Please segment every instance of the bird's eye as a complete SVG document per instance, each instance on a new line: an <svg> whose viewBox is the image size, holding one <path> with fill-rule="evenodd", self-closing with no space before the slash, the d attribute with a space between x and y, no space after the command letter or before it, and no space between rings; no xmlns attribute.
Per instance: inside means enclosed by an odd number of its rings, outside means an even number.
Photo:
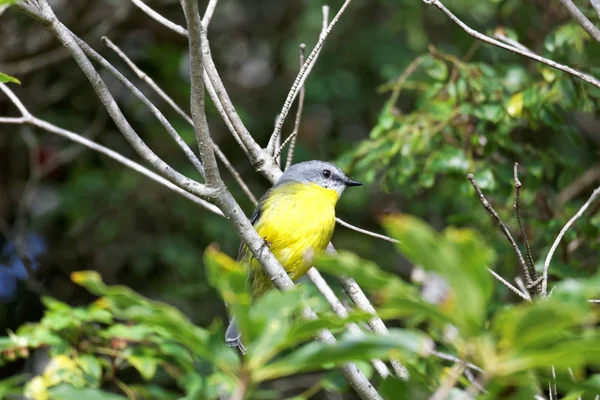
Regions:
<svg viewBox="0 0 600 400"><path fill-rule="evenodd" d="M332 174L330 170L326 169L325 168L322 172L322 176L327 179L329 179L330 178Z"/></svg>

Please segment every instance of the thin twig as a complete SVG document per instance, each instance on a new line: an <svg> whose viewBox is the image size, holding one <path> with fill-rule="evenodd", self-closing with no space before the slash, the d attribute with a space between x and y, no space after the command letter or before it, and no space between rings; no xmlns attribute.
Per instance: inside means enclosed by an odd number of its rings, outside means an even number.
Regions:
<svg viewBox="0 0 600 400"><path fill-rule="evenodd" d="M456 363L463 362L466 368L474 370L483 373L484 371L483 369L474 364L466 362L463 360L455 356L434 350L431 354L436 357L446 360L455 362Z"/></svg>
<svg viewBox="0 0 600 400"><path fill-rule="evenodd" d="M304 84L300 90L296 115L293 131L279 147L276 153L277 158L285 146L289 143L289 148L287 154L285 166L284 170L287 170L292 164L294 151L302 115L305 93L305 89ZM305 50L306 46L303 42L300 46L300 53L299 57L300 61L300 66L304 65Z"/></svg>
<svg viewBox="0 0 600 400"><path fill-rule="evenodd" d="M133 4L137 6L138 8L161 24L183 36L187 36L187 30L181 26L174 23L162 16L162 15L155 11L140 0L131 0Z"/></svg>
<svg viewBox="0 0 600 400"><path fill-rule="evenodd" d="M116 53L130 68L137 76L147 84L189 124L192 128L194 125L192 118L175 103L175 102L158 84L132 61L127 56L121 49L106 37L101 38L104 43ZM213 148L218 157L222 162L225 167L229 170L234 179L240 186L244 192L254 204L257 204L257 200L239 174L225 155L215 143L213 143Z"/></svg>
<svg viewBox="0 0 600 400"><path fill-rule="evenodd" d="M553 243L544 263L544 268L542 278L542 296L546 296L547 290L548 272L551 261L555 251L561 240L567 231L576 220L580 218L587 209L600 193L600 186L596 188L588 199L575 215L569 220L561 230Z"/></svg>
<svg viewBox="0 0 600 400"><path fill-rule="evenodd" d="M522 254L519 248L505 224L503 222L498 214L483 194L474 177L473 174L468 174L467 178L471 183L475 190L485 210L492 216L511 245L517 257L519 265L524 272L527 284L532 283L531 277L529 274L528 269Z"/></svg>
<svg viewBox="0 0 600 400"><path fill-rule="evenodd" d="M532 52L531 50L516 40L513 39L507 36L502 29L496 29L494 32L494 38L495 38L511 46L523 50L521 51Z"/></svg>
<svg viewBox="0 0 600 400"><path fill-rule="evenodd" d="M524 271L526 278L529 276L529 282L526 284L530 284L538 280L538 275L535 269L535 264L529 243L528 237L521 218L520 211L520 195L521 183L518 177L518 163L515 161L513 169L515 193L515 199L513 205L523 241L524 241L526 252L526 266Z"/></svg>
<svg viewBox="0 0 600 400"><path fill-rule="evenodd" d="M498 280L520 297L529 302L531 302L531 297L527 294L522 292L507 281L490 268L487 268L490 273Z"/></svg>
<svg viewBox="0 0 600 400"><path fill-rule="evenodd" d="M400 241L396 239L380 234L369 231L355 226L346 222L341 219L336 217L336 222L341 225L345 227L360 233L386 241L390 242L391 243L400 243Z"/></svg>
<svg viewBox="0 0 600 400"><path fill-rule="evenodd" d="M588 34L593 37L596 41L600 41L600 31L594 25L578 8L571 0L559 0L564 7L568 10L571 15Z"/></svg>
<svg viewBox="0 0 600 400"><path fill-rule="evenodd" d="M422 0L427 4L434 5L444 12L451 20L457 24L466 32L471 36L479 40L527 57L577 77L592 85L600 88L600 81L594 77L576 70L570 67L540 56L532 52L506 44L483 34L471 28L463 22L448 9L444 5L440 0Z"/></svg>
<svg viewBox="0 0 600 400"><path fill-rule="evenodd" d="M18 108L24 111L23 116L18 118L0 118L0 123L30 124L37 127L65 138L109 157L129 168L149 178L214 213L222 216L223 214L217 207L182 189L161 176L153 172L140 164L135 162L108 148L76 133L58 127L48 122L32 116L23 106L21 102L5 84L0 83L0 88L11 100Z"/></svg>
<svg viewBox="0 0 600 400"><path fill-rule="evenodd" d="M274 145L277 135L280 135L282 127L293 102L298 94L300 87L303 86L305 81L314 65L327 37L333 29L339 19L351 1L352 0L346 0L336 15L335 15L324 34L321 35L317 43L307 58L304 64L300 70L290 90L279 115L273 132L267 146L267 151L269 154L273 154L275 150Z"/></svg>
<svg viewBox="0 0 600 400"><path fill-rule="evenodd" d="M215 191L202 184L183 175L174 169L155 154L139 136L126 119L101 77L74 38L72 34L57 18L46 0L39 0L41 7L33 16L43 22L69 51L80 68L94 89L110 116L124 136L141 157L173 183L203 198L208 198L215 195ZM22 3L17 3L15 7L20 7ZM27 12L27 9L22 9Z"/></svg>
<svg viewBox="0 0 600 400"><path fill-rule="evenodd" d="M531 295L525 284L519 275L518 277L515 277L515 281L518 287L521 291L522 292L531 298Z"/></svg>
<svg viewBox="0 0 600 400"><path fill-rule="evenodd" d="M202 20L202 24L205 30L206 28L207 30L217 5L218 1L219 0L210 0L210 1L205 11L204 16Z"/></svg>

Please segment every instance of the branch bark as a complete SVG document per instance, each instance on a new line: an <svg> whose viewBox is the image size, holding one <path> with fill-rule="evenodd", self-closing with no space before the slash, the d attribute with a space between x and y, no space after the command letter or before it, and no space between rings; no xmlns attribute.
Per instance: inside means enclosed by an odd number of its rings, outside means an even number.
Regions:
<svg viewBox="0 0 600 400"><path fill-rule="evenodd" d="M570 74L581 79L586 82L592 85L600 88L600 80L599 80L592 76L581 72L572 68L554 61L540 56L532 52L506 44L483 34L471 28L457 17L439 0L422 0L427 4L435 6L445 13L449 18L463 29L466 33L475 38L482 41L524 56L559 70Z"/></svg>

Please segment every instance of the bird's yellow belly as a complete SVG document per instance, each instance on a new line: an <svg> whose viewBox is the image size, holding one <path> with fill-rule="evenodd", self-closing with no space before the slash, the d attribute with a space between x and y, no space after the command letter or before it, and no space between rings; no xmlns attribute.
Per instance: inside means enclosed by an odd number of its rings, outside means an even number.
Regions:
<svg viewBox="0 0 600 400"><path fill-rule="evenodd" d="M256 230L293 280L298 278L305 274L310 267L314 255L325 250L332 236L335 225L335 207L338 197L336 192L326 189L310 185L302 185L303 187L291 193L287 191L278 196L277 192L267 200L263 207L263 213L255 226ZM253 276L253 292L260 295L270 287L270 281L256 260L252 260L251 265Z"/></svg>

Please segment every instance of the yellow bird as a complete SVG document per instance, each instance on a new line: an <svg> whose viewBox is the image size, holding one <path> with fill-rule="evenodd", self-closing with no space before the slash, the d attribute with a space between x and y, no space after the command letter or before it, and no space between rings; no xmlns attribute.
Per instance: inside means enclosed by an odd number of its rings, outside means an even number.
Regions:
<svg viewBox="0 0 600 400"><path fill-rule="evenodd" d="M339 167L327 162L313 160L292 165L282 175L272 188L267 191L260 201L252 217L251 222L268 247L286 271L292 280L296 280L307 272L315 254L325 250L333 234L335 225L335 207L346 187L363 185L347 177ZM259 297L272 287L271 281L246 246L242 243L237 260L247 267L251 283L252 297ZM227 344L245 350L241 340L241 336L233 318L225 334Z"/></svg>

